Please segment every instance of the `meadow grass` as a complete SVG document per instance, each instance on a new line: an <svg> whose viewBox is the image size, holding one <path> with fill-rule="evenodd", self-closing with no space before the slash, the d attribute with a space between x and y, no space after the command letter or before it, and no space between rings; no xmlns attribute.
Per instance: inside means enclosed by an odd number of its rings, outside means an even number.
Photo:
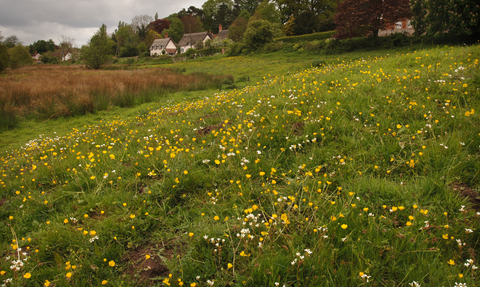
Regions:
<svg viewBox="0 0 480 287"><path fill-rule="evenodd" d="M366 57L351 54L352 61L342 60L316 68L303 68L291 73L273 73L257 58L258 67L242 58L222 58L205 61L218 67L237 66L241 69L267 72L262 79L241 88L208 93L174 94L168 101L141 106L135 110L117 109L121 116L106 112L101 119L87 118L91 123L67 129L76 122L64 120L55 134L51 131L16 148L12 140L4 143L0 179L0 236L2 243L1 280L12 280L12 284L28 286L79 286L92 285L125 286L445 286L474 286L478 280L477 255L480 249L479 210L460 191L476 192L478 185L480 135L478 81L479 45L466 47L447 47ZM203 65L193 63L191 69L206 69ZM289 65L280 61L277 72Z"/></svg>
<svg viewBox="0 0 480 287"><path fill-rule="evenodd" d="M26 117L41 119L47 119L83 115L109 109L113 106L130 107L143 103L159 100L164 95L172 92L215 89L219 89L224 81L233 81L232 76L211 76L199 73L188 75L182 75L163 68L150 69L112 70L90 71L81 66L40 65L34 65L11 71L0 81L0 128L9 129L17 127L20 119Z"/></svg>

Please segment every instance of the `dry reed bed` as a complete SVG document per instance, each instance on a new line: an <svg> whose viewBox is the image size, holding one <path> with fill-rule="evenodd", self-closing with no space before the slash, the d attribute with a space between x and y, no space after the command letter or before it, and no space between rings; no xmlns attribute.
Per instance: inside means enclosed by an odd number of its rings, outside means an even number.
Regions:
<svg viewBox="0 0 480 287"><path fill-rule="evenodd" d="M57 66L53 65L45 66L29 66L10 72L0 80L0 117L5 119L9 117L19 117L33 114L42 118L60 117L81 114L106 109L111 105L126 106L131 106L139 102L151 101L156 96L166 92L189 90L198 90L212 88L218 88L226 78L232 80L232 76L211 76L203 74L183 75L171 70L162 68L126 70L106 70L94 71L76 66ZM2 124L0 119L0 129Z"/></svg>

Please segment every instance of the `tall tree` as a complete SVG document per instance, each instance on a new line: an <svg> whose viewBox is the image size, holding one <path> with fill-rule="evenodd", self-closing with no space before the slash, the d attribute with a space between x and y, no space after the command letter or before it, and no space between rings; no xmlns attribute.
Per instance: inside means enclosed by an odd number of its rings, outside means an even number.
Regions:
<svg viewBox="0 0 480 287"><path fill-rule="evenodd" d="M135 33L139 36L142 41L144 41L150 28L150 23L154 21L154 18L146 14L142 15L138 15L133 18L131 26L134 33Z"/></svg>
<svg viewBox="0 0 480 287"><path fill-rule="evenodd" d="M4 42L4 43L8 48L12 48L17 45L21 43L18 38L17 36L13 35L11 36L6 38Z"/></svg>
<svg viewBox="0 0 480 287"><path fill-rule="evenodd" d="M180 19L184 27L185 31L185 33L192 33L201 32L202 30L202 23L200 17L191 15L185 15Z"/></svg>
<svg viewBox="0 0 480 287"><path fill-rule="evenodd" d="M399 20L410 17L411 13L410 14L409 0L345 0L337 5L337 13L335 16L335 22L337 26L335 37L342 39L352 37L363 36L368 33L372 33L375 40L378 36L378 31L388 26L393 24Z"/></svg>
<svg viewBox="0 0 480 287"><path fill-rule="evenodd" d="M159 34L161 34L162 33L164 29L168 29L170 26L170 21L166 19L159 19L150 23L150 30L153 30Z"/></svg>
<svg viewBox="0 0 480 287"><path fill-rule="evenodd" d="M7 46L3 44L3 41L2 41L4 37L1 35L1 31L0 34L0 72L4 71L8 66L9 60L9 55Z"/></svg>
<svg viewBox="0 0 480 287"><path fill-rule="evenodd" d="M62 58L66 56L68 53L72 52L72 48L74 47L75 43L75 39L70 37L67 37L65 36L63 34L59 40L60 44L60 49L62 57Z"/></svg>
<svg viewBox="0 0 480 287"><path fill-rule="evenodd" d="M25 47L20 44L18 44L12 48L9 49L9 53L10 59L9 65L11 69L15 69L21 67L19 66L27 65L33 63L33 60L29 52L29 51L28 47Z"/></svg>
<svg viewBox="0 0 480 287"><path fill-rule="evenodd" d="M183 36L185 32L183 24L176 14L174 14L166 18L170 21L170 25L169 29L163 31L164 35L166 31L167 32L169 37L170 37L177 43L180 41Z"/></svg>
<svg viewBox="0 0 480 287"><path fill-rule="evenodd" d="M103 24L90 40L88 44L82 47L82 58L87 68L92 69L99 69L109 63L111 59L110 53L112 44L111 42L112 40L108 38L107 31L107 27Z"/></svg>
<svg viewBox="0 0 480 287"><path fill-rule="evenodd" d="M430 34L439 34L447 32L454 34L465 35L480 35L480 3L475 0L411 0L410 2L413 16L412 23L415 29L415 33L418 35L428 32Z"/></svg>

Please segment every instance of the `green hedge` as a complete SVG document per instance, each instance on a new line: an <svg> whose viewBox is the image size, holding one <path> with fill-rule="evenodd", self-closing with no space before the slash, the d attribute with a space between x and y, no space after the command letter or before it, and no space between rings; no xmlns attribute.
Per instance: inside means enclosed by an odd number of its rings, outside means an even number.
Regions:
<svg viewBox="0 0 480 287"><path fill-rule="evenodd" d="M330 31L326 32L316 33L297 36L292 36L277 38L273 40L277 42L281 41L285 43L294 43L307 41L324 40L330 38L332 38L336 31Z"/></svg>

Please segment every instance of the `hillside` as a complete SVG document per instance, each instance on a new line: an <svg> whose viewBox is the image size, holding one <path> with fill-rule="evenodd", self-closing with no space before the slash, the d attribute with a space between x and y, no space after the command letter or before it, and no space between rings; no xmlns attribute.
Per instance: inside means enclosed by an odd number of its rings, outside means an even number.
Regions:
<svg viewBox="0 0 480 287"><path fill-rule="evenodd" d="M52 135L42 136L25 143L22 147L5 153L1 159L0 196L0 237L4 243L0 268L2 280L10 279L19 286L84 286L88 285L135 286L404 286L458 286L459 282L473 287L478 280L477 255L480 250L478 187L480 132L479 68L480 45L460 47L446 47L372 57L350 54L351 59L295 72L265 74L263 80L230 90L197 92L193 98L169 100L153 104L132 116L114 116ZM210 61L213 65L232 60L249 58L221 58ZM249 63L251 71L262 71L262 67Z"/></svg>

